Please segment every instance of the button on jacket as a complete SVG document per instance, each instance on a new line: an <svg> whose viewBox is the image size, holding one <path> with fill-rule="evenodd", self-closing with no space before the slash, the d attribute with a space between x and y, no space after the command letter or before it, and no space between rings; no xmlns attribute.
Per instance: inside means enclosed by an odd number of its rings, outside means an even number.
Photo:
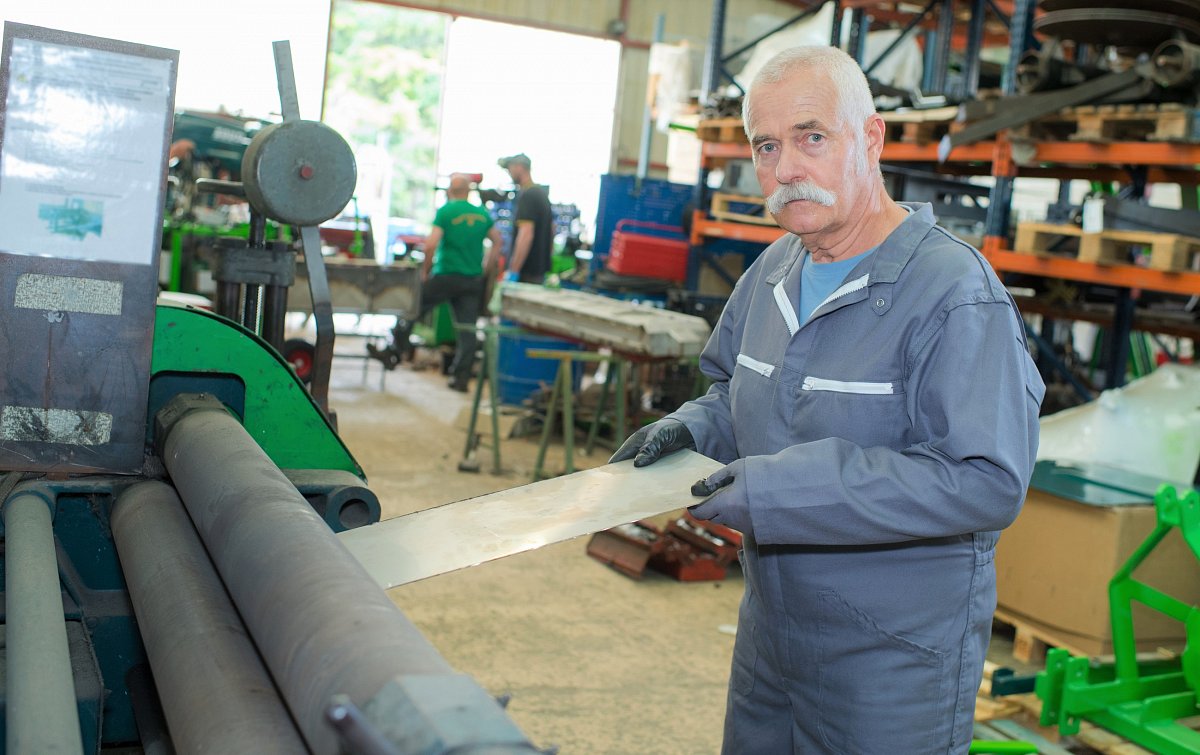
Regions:
<svg viewBox="0 0 1200 755"><path fill-rule="evenodd" d="M914 211L800 326L796 312L801 267L807 254L799 237L789 233L769 247L740 279L701 358L701 369L715 381L708 393L671 415L687 424L700 452L726 463L742 457L752 522L742 553L746 584L732 673L725 741L726 753L965 753L971 736L973 706L995 607L994 544L1020 510L1035 459L1043 384L1026 349L1022 320L1012 300L981 254L937 226L929 205L908 205Z"/></svg>

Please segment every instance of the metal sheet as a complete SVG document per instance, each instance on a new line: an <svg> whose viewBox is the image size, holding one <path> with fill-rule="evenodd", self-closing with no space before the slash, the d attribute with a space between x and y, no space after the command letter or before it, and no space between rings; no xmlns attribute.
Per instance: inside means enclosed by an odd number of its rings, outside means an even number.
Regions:
<svg viewBox="0 0 1200 755"><path fill-rule="evenodd" d="M679 451L646 468L635 469L629 460L413 513L377 524L342 532L337 536L380 585L386 589L548 545L678 509L698 501L688 494L691 484L720 468L722 464L692 451Z"/></svg>

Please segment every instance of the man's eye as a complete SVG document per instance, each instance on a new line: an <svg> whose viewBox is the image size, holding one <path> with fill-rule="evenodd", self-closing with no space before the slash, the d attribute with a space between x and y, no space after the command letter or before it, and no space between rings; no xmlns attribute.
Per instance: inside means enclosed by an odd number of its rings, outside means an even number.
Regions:
<svg viewBox="0 0 1200 755"><path fill-rule="evenodd" d="M773 152L777 149L777 145L770 143L763 143L758 148L759 153L766 153Z"/></svg>
<svg viewBox="0 0 1200 755"><path fill-rule="evenodd" d="M824 140L824 136L822 134L814 133L815 134L810 134L808 138L811 143L818 143Z"/></svg>

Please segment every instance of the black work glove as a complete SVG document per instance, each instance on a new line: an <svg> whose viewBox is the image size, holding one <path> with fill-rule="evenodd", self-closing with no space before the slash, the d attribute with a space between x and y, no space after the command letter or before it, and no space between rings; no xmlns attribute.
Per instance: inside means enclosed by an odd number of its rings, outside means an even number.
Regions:
<svg viewBox="0 0 1200 755"><path fill-rule="evenodd" d="M689 512L698 519L706 520L732 528L744 534L751 534L751 518L744 469L744 459L738 459L704 479L700 480L693 484L690 492L695 496L707 496L706 500L689 507Z"/></svg>
<svg viewBox="0 0 1200 755"><path fill-rule="evenodd" d="M643 467L653 463L661 457L682 449L697 449L693 437L685 424L675 419L664 419L634 432L610 458L609 463L627 460L634 457L634 467Z"/></svg>

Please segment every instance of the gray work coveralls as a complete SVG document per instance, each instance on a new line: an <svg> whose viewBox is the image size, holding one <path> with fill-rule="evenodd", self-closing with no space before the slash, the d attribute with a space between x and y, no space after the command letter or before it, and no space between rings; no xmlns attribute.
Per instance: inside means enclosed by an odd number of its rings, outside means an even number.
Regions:
<svg viewBox="0 0 1200 755"><path fill-rule="evenodd" d="M701 453L726 463L743 457L752 528L742 553L746 579L730 681L724 751L728 753L912 754L966 752L972 733L972 713L995 606L994 545L1021 508L1034 462L1044 386L1026 349L1023 325L1014 303L981 254L937 226L929 205L909 205L914 211L800 327L796 315L804 245L791 233L771 245L740 279L701 358L701 369L716 381L707 394L670 415L686 423Z"/></svg>

